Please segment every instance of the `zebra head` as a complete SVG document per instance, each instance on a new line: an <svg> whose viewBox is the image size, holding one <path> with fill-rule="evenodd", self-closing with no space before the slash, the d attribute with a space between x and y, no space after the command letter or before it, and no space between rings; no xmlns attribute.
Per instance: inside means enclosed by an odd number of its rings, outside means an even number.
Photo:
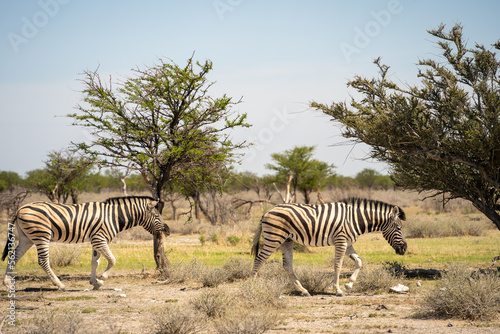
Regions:
<svg viewBox="0 0 500 334"><path fill-rule="evenodd" d="M162 217L158 210L157 209L158 201L152 201L154 202L149 202L147 205L147 210L150 215L150 217L152 220L153 233L161 234L162 233L166 236L170 236L170 230L168 225L164 222Z"/></svg>
<svg viewBox="0 0 500 334"><path fill-rule="evenodd" d="M388 222L382 232L384 237L388 242L395 250L398 255L405 255L407 248L407 244L404 237L402 227L402 223L401 221L406 219L405 214L401 208L394 206L391 210L389 216Z"/></svg>

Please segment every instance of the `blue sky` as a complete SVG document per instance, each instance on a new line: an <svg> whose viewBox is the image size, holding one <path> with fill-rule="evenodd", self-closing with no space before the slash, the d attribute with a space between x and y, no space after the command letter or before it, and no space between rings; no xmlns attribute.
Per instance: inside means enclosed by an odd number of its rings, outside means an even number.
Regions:
<svg viewBox="0 0 500 334"><path fill-rule="evenodd" d="M8 0L0 2L0 169L21 173L43 167L48 152L68 147L71 141L92 140L85 131L71 125L71 120L63 116L75 112L75 106L82 101L80 78L83 71L99 69L101 75L118 79L130 75L132 68L152 66L158 58L169 58L181 66L194 51L196 60L213 60L214 68L209 78L217 83L212 88L212 96L228 95L244 101L235 110L247 113L252 128L233 132L234 139L251 141L256 144L246 151L239 169L264 174L271 154L300 145L316 146L316 158L334 164L339 174L352 176L366 167L387 173L385 164L362 160L368 151L366 145L337 145L344 142L339 127L327 117L307 108L311 100L325 103L348 100L353 92L347 89L346 82L357 74L371 77L377 74L372 60L380 56L385 64L390 65L392 78L401 83L416 83L417 61L424 58L439 58L439 50L426 30L437 28L441 22L451 27L460 21L471 46L476 42L488 46L500 39L500 2L496 1L276 1L224 0L144 1Z"/></svg>

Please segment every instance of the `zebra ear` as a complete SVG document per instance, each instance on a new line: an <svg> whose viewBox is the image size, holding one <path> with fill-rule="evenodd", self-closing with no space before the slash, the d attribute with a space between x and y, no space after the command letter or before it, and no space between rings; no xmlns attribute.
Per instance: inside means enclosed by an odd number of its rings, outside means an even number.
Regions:
<svg viewBox="0 0 500 334"><path fill-rule="evenodd" d="M391 215L395 218L398 218L398 216L400 220L406 220L406 216L403 210L397 206L394 206L391 211Z"/></svg>
<svg viewBox="0 0 500 334"><path fill-rule="evenodd" d="M398 206L394 206L391 211L391 215L393 219L397 218L399 215L399 208Z"/></svg>
<svg viewBox="0 0 500 334"><path fill-rule="evenodd" d="M150 209L151 209L155 208L158 203L158 201L153 201L151 203L150 201L147 205L149 210Z"/></svg>

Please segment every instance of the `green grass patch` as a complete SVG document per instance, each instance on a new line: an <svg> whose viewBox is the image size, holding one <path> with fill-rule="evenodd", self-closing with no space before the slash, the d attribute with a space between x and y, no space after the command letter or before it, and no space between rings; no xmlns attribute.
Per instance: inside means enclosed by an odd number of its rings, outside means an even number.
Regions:
<svg viewBox="0 0 500 334"><path fill-rule="evenodd" d="M440 268L449 263L458 262L467 263L473 267L483 267L491 263L491 259L499 253L500 231L490 231L487 235L471 237L421 238L407 239L408 245L408 251L406 255L402 256L397 255L380 233L373 233L361 236L353 246L365 262L375 263L390 262L398 262L410 268ZM173 263L188 263L195 258L205 265L215 267L221 266L231 258L244 258L252 261L250 254L250 247L245 243L240 243L234 246L230 245L207 244L203 245L168 245L168 238L166 248L167 258ZM153 246L151 241L132 242L111 244L110 247L117 260L116 265L112 272L117 272L121 270L142 270L144 264L146 270L154 270L156 266L153 256ZM330 267L334 256L334 247L310 247L311 252L307 253L294 252L294 266L306 265L311 266ZM90 243L81 245L71 245L81 249L80 261L76 264L60 268L54 268L57 275L74 274L90 274L91 252ZM20 275L27 274L32 271L40 275L46 275L37 263L37 255L36 250L33 246L25 255L15 268ZM102 273L108 263L105 259L101 258L98 274ZM277 252L271 256L270 260L277 260L281 262L281 253ZM350 266L350 259L346 258L344 263Z"/></svg>
<svg viewBox="0 0 500 334"><path fill-rule="evenodd" d="M47 300L56 301L67 301L82 300L86 300L97 299L97 297L93 296L60 296L62 297L50 298L46 298Z"/></svg>
<svg viewBox="0 0 500 334"><path fill-rule="evenodd" d="M86 308L81 311L83 313L93 313L97 312L97 309L95 308Z"/></svg>

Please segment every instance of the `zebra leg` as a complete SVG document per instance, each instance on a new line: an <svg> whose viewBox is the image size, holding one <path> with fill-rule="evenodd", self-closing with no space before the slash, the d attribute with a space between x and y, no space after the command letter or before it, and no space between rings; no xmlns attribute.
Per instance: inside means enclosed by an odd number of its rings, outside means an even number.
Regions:
<svg viewBox="0 0 500 334"><path fill-rule="evenodd" d="M279 248L282 243L283 242L277 241L272 242L268 240L264 239L264 245L262 249L259 254L255 257L251 274L251 277L255 278L257 275L257 273L260 268L267 259ZM273 245L270 245L271 242Z"/></svg>
<svg viewBox="0 0 500 334"><path fill-rule="evenodd" d="M350 278L348 283L345 284L345 286L346 290L350 291L351 290L353 285L356 280L360 270L362 266L362 262L360 258L355 251L352 245L351 245L347 248L346 252L346 256L347 254L355 263L355 268L353 273Z"/></svg>
<svg viewBox="0 0 500 334"><path fill-rule="evenodd" d="M37 249L38 255L38 263L45 271L51 280L53 284L57 286L60 290L65 291L66 289L59 279L55 274L50 266L49 255L49 240L39 243L35 244Z"/></svg>
<svg viewBox="0 0 500 334"><path fill-rule="evenodd" d="M3 284L7 287L7 290L9 290L11 286L12 280L11 274L15 272L15 266L17 263L31 246L34 244L24 233L21 229L17 228L18 232L19 239L18 244L14 251L7 257L8 261L7 263L6 274L4 278Z"/></svg>
<svg viewBox="0 0 500 334"><path fill-rule="evenodd" d="M309 292L303 287L299 281L294 273L293 268L293 246L294 242L290 238L281 245L281 249L283 257L283 266L287 272L295 287L299 291L300 291L303 296L310 296Z"/></svg>
<svg viewBox="0 0 500 334"><path fill-rule="evenodd" d="M90 282L94 287L92 289L97 290L103 285L103 281L96 278L96 272L99 264L99 260L101 255L94 247L92 250L91 275Z"/></svg>
<svg viewBox="0 0 500 334"><path fill-rule="evenodd" d="M108 265L101 277L104 280L108 278L110 270L115 266L116 260L112 253L111 252L107 243L106 242L100 249L101 254L105 257L108 263Z"/></svg>
<svg viewBox="0 0 500 334"><path fill-rule="evenodd" d="M344 295L343 291L340 289L339 284L340 273L342 266L343 260L346 250L347 246L347 242L344 240L345 241L336 242L335 245L335 255L334 276L334 287L336 291L336 295L340 297Z"/></svg>

